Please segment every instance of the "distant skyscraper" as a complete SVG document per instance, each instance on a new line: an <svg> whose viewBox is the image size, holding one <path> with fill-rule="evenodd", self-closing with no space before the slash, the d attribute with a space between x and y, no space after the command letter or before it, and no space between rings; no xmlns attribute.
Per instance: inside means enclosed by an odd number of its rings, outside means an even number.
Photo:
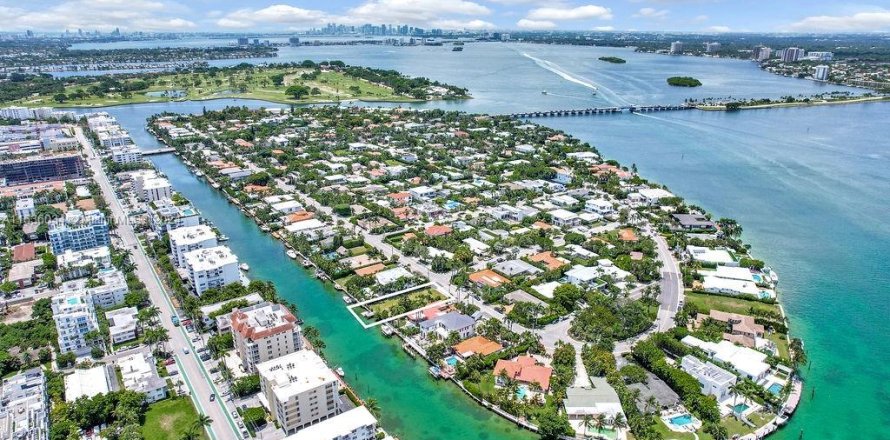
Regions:
<svg viewBox="0 0 890 440"><path fill-rule="evenodd" d="M768 60L771 56L772 52L771 48L763 46L756 46L753 50L752 55L752 59L759 61L763 61Z"/></svg>
<svg viewBox="0 0 890 440"><path fill-rule="evenodd" d="M245 46L249 44L249 39L246 37L239 37L237 40L237 44L240 46Z"/></svg>
<svg viewBox="0 0 890 440"><path fill-rule="evenodd" d="M826 65L819 65L815 67L814 79L821 81L826 81L829 79L830 71L830 67Z"/></svg>
<svg viewBox="0 0 890 440"><path fill-rule="evenodd" d="M707 53L715 53L720 50L721 46L719 42L708 42L710 43L705 43L705 49Z"/></svg>
<svg viewBox="0 0 890 440"><path fill-rule="evenodd" d="M805 52L803 48L791 47L786 49L785 49L782 55L782 62L794 62L798 61L803 57Z"/></svg>
<svg viewBox="0 0 890 440"><path fill-rule="evenodd" d="M295 36L289 38L289 44L292 46L299 46L300 42L300 41L299 37L295 37Z"/></svg>
<svg viewBox="0 0 890 440"><path fill-rule="evenodd" d="M831 61L833 58L833 52L828 52L812 51L807 54L807 58L814 61Z"/></svg>
<svg viewBox="0 0 890 440"><path fill-rule="evenodd" d="M670 49L670 53L673 54L681 54L683 51L683 47L684 49L683 43L680 41L676 41L671 43Z"/></svg>

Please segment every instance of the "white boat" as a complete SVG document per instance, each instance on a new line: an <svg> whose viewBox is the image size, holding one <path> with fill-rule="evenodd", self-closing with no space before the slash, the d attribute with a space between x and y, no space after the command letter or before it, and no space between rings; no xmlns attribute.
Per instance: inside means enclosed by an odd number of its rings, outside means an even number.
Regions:
<svg viewBox="0 0 890 440"><path fill-rule="evenodd" d="M220 188L220 184L214 182L211 186L215 189L219 189Z"/></svg>
<svg viewBox="0 0 890 440"><path fill-rule="evenodd" d="M546 95L549 93L545 90L544 89L541 93L544 95Z"/></svg>
<svg viewBox="0 0 890 440"><path fill-rule="evenodd" d="M223 234L218 237L218 241L225 241L229 240L229 237Z"/></svg>
<svg viewBox="0 0 890 440"><path fill-rule="evenodd" d="M394 332L394 328L387 324L383 324L381 327L382 331L385 336L391 336Z"/></svg>
<svg viewBox="0 0 890 440"><path fill-rule="evenodd" d="M203 176L204 174L201 170L197 170L196 172L195 170L195 175L199 177Z"/></svg>
<svg viewBox="0 0 890 440"><path fill-rule="evenodd" d="M335 371L338 376L343 377L345 376L345 374L344 370L340 367L338 367Z"/></svg>
<svg viewBox="0 0 890 440"><path fill-rule="evenodd" d="M297 253L293 250L287 250L286 253L287 256L292 259L296 259L297 257Z"/></svg>
<svg viewBox="0 0 890 440"><path fill-rule="evenodd" d="M243 263L239 265L239 268L243 271L248 271L250 270L250 266L246 263Z"/></svg>

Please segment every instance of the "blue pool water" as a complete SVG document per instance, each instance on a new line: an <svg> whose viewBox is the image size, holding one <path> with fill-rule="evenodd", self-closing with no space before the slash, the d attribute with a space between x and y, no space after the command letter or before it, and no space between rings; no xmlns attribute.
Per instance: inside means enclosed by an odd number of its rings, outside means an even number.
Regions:
<svg viewBox="0 0 890 440"><path fill-rule="evenodd" d="M458 361L457 357L452 355L446 358L445 357L445 361L448 365L452 366L456 366L458 362Z"/></svg>
<svg viewBox="0 0 890 440"><path fill-rule="evenodd" d="M761 275L755 274L753 275L752 276L754 281L759 284L763 282L763 279Z"/></svg>
<svg viewBox="0 0 890 440"><path fill-rule="evenodd" d="M741 414L743 413L750 408L748 404L743 403L739 403L741 404L737 404L732 407L734 413Z"/></svg>
<svg viewBox="0 0 890 440"><path fill-rule="evenodd" d="M528 393L528 391L527 387L523 385L524 386L519 386L516 393L518 399L524 399Z"/></svg>
<svg viewBox="0 0 890 440"><path fill-rule="evenodd" d="M688 425L693 423L693 419L691 414L685 414L677 416L670 418L671 424L678 426L683 426Z"/></svg>
<svg viewBox="0 0 890 440"><path fill-rule="evenodd" d="M776 395L779 395L783 389L782 385L778 383L774 383L768 387L768 391Z"/></svg>

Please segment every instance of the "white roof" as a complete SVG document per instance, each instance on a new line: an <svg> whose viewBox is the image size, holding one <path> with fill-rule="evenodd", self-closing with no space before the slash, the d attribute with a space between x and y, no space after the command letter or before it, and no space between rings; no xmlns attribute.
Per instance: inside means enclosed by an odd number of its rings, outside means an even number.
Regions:
<svg viewBox="0 0 890 440"><path fill-rule="evenodd" d="M273 391L280 402L287 401L292 397L330 382L338 382L337 378L320 357L314 352L310 350L302 350L277 358L256 365L257 373L273 387Z"/></svg>
<svg viewBox="0 0 890 440"><path fill-rule="evenodd" d="M638 191L644 198L651 200L658 200L664 198L675 197L672 193L666 190L659 188L646 188Z"/></svg>
<svg viewBox="0 0 890 440"><path fill-rule="evenodd" d="M728 251L721 249L714 249L703 247L689 245L686 249L693 259L700 261L709 262L719 264L721 263L726 264L734 261Z"/></svg>
<svg viewBox="0 0 890 440"><path fill-rule="evenodd" d="M703 341L693 336L686 336L680 341L687 345L700 348L708 353L714 359L732 365L733 368L745 375L756 378L760 377L771 368L765 361L768 355L746 347L738 346L726 340L715 343Z"/></svg>
<svg viewBox="0 0 890 440"><path fill-rule="evenodd" d="M576 265L564 274L569 277L575 278L581 281L590 281L596 279L599 275L599 271L594 267L589 267L580 265Z"/></svg>
<svg viewBox="0 0 890 440"><path fill-rule="evenodd" d="M375 274L375 279L379 284L386 285L396 281L400 278L406 277L410 277L413 275L403 267L399 266L394 268L382 271Z"/></svg>
<svg viewBox="0 0 890 440"><path fill-rule="evenodd" d="M303 205L299 202L294 200L288 200L286 201L282 201L277 203L273 203L271 206L274 210L279 211L285 211L290 210L294 208L298 209L302 209Z"/></svg>
<svg viewBox="0 0 890 440"><path fill-rule="evenodd" d="M187 226L170 230L168 233L171 242L177 245L190 245L199 243L211 239L216 239L216 235L210 227L206 225L197 225L195 226Z"/></svg>
<svg viewBox="0 0 890 440"><path fill-rule="evenodd" d="M578 217L578 215L572 212L562 209L555 209L557 210L549 211L549 215L555 218L563 220L570 220Z"/></svg>
<svg viewBox="0 0 890 440"><path fill-rule="evenodd" d="M211 270L223 266L230 264L237 264L238 260L236 255L226 246L217 246L215 247L193 250L184 254L187 264L192 270L197 271Z"/></svg>
<svg viewBox="0 0 890 440"><path fill-rule="evenodd" d="M554 281L550 282L533 286L532 289L544 296L548 298L553 298L555 289L561 285L561 283Z"/></svg>
<svg viewBox="0 0 890 440"><path fill-rule="evenodd" d="M735 267L725 266L721 265L716 268L715 275L721 278L738 280L747 281L753 281L753 275L751 271L747 268L741 267Z"/></svg>
<svg viewBox="0 0 890 440"><path fill-rule="evenodd" d="M302 231L317 229L325 226L324 222L321 221L315 218L312 218L307 220L296 222L285 226L285 229L290 232L294 233Z"/></svg>
<svg viewBox="0 0 890 440"><path fill-rule="evenodd" d="M702 284L703 289L707 291L756 295L760 294L760 290L755 284L753 280L745 281L723 278L716 276L704 276Z"/></svg>
<svg viewBox="0 0 890 440"><path fill-rule="evenodd" d="M169 181L165 178L161 177L156 177L149 179L145 180L143 184L143 189L161 188L166 187L170 187L171 185Z"/></svg>
<svg viewBox="0 0 890 440"><path fill-rule="evenodd" d="M72 402L81 397L91 397L110 392L107 373L105 366L97 366L89 369L75 369L74 373L65 377L65 398L67 402Z"/></svg>
<svg viewBox="0 0 890 440"><path fill-rule="evenodd" d="M328 440L346 438L354 431L363 427L368 426L376 428L377 420L369 411L366 407L361 406L350 410L331 418L298 431L296 434L286 437L285 440Z"/></svg>

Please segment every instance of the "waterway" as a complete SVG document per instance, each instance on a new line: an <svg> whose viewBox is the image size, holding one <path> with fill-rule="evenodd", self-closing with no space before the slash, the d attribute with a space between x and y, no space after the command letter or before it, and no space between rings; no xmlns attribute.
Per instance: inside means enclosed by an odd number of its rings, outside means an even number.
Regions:
<svg viewBox="0 0 890 440"><path fill-rule="evenodd" d="M801 430L808 439L890 439L890 337L890 276L885 266L890 254L890 123L890 104L870 104L747 111L735 113L687 111L641 115L597 116L537 120L590 142L608 157L639 166L640 172L717 215L738 218L757 254L779 271L781 299L792 320L792 332L805 340L812 366L805 374L807 390L798 413L776 439L797 439ZM294 48L293 59L342 59L350 63L392 68L469 88L475 99L459 103L435 103L422 105L477 112L500 113L623 103L649 104L681 102L685 97L728 96L752 97L809 94L839 88L773 76L741 61L636 54L624 49L557 47L477 44L455 54L433 52L436 48L355 47L351 46ZM321 331L331 365L342 366L360 394L381 401L383 426L405 439L506 439L530 437L461 396L455 388L430 381L423 365L406 357L396 343L384 339L378 332L363 330L345 310L339 296L307 275L284 255L282 246L265 235L216 192L192 176L173 155L151 158L171 179L175 188L187 197L231 239L229 243L242 260L251 265L253 277L272 280L287 299L297 304L302 317ZM229 105L274 106L254 101L221 100L204 102L164 103L109 108L144 149L156 148L158 143L143 130L146 116L163 111L192 112ZM701 90L676 90L660 84L665 76L692 74L706 83ZM599 62L595 58L612 54L629 60L624 66ZM594 96L585 80L600 89Z"/></svg>

